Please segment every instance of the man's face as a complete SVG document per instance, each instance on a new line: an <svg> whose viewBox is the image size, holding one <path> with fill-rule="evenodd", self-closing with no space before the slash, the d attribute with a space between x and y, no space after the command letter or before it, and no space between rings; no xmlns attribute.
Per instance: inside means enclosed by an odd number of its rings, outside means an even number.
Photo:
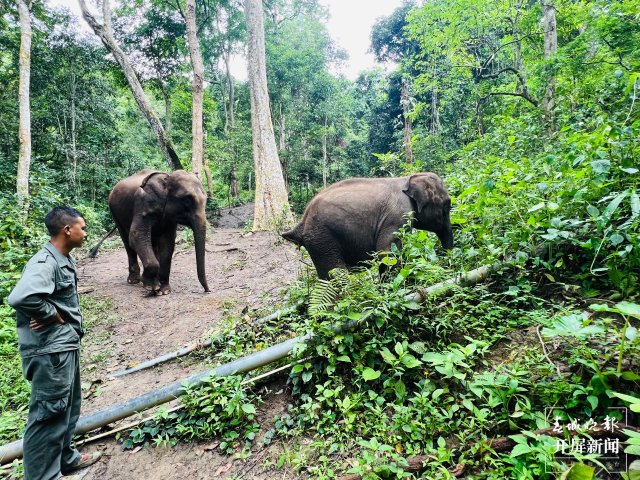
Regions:
<svg viewBox="0 0 640 480"><path fill-rule="evenodd" d="M84 219L80 217L74 224L68 225L64 227L70 247L75 248L82 246L83 243L87 236L86 228L86 224Z"/></svg>

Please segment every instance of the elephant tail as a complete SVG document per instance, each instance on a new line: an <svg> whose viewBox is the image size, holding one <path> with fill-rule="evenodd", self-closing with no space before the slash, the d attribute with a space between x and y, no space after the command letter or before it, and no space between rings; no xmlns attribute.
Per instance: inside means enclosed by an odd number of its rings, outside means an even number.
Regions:
<svg viewBox="0 0 640 480"><path fill-rule="evenodd" d="M103 242L110 236L112 235L115 230L116 230L117 226L114 226L106 235L102 237L98 243L93 247L90 249L87 255L87 258L94 258L97 256L98 250Z"/></svg>
<svg viewBox="0 0 640 480"><path fill-rule="evenodd" d="M285 239L299 246L304 246L303 239L303 234L304 226L302 222L297 224L294 228L288 231L281 233L281 236Z"/></svg>

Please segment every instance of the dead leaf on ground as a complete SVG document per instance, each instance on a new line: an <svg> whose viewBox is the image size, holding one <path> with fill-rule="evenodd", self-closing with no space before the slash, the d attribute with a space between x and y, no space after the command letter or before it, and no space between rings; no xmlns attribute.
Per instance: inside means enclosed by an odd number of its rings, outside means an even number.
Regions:
<svg viewBox="0 0 640 480"><path fill-rule="evenodd" d="M221 466L216 470L215 475L216 476L218 476L225 473L231 469L232 465L232 463L228 463L228 464Z"/></svg>

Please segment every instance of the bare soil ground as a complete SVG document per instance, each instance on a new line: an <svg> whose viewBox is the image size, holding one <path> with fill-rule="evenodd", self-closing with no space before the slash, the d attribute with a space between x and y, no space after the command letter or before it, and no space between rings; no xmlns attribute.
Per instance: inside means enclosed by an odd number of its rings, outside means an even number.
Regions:
<svg viewBox="0 0 640 480"><path fill-rule="evenodd" d="M282 290L296 278L300 265L294 247L271 232L247 233L241 230L252 214L252 204L230 209L224 209L207 241L206 270L211 293L205 294L196 277L194 249L184 244L177 246L171 273L172 294L164 296L149 296L141 285L127 285L127 256L118 239L119 248L101 253L96 259L79 262L80 291L98 300L107 300L108 308L104 316L88 326L88 333L84 340L81 360L84 395L82 415L92 414L209 368L193 357L184 357L153 368L114 379L109 375L135 363L151 359L206 337L226 315L241 315L254 310L273 311L282 299ZM280 469L274 472L268 461L277 461L279 446L275 445L265 448L256 440L250 458L241 461L219 453L215 448L205 448L216 442L183 444L172 447L156 447L124 451L120 443L110 437L80 449L84 451L100 448L105 454L99 462L87 470L86 480L109 479L190 479L235 478L260 479L275 476L282 478L296 478L295 473ZM266 400L259 410L259 421L262 425L262 434L272 427L274 417L285 412L289 399L284 379L264 387Z"/></svg>

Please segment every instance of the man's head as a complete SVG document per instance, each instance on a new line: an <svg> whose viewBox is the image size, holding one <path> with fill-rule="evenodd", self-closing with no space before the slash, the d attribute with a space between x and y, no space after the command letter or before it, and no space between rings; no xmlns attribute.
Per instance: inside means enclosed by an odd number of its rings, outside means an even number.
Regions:
<svg viewBox="0 0 640 480"><path fill-rule="evenodd" d="M87 236L85 220L81 214L73 208L66 206L60 206L52 209L45 217L45 224L50 234L52 239L56 239L64 243L69 250L81 246Z"/></svg>

